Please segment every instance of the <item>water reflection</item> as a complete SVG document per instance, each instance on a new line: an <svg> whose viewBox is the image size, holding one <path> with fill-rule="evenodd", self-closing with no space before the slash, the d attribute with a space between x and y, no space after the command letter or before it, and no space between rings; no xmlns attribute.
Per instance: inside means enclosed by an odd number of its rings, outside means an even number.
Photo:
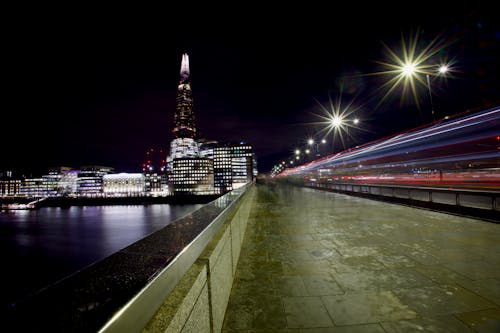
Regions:
<svg viewBox="0 0 500 333"><path fill-rule="evenodd" d="M116 252L159 229L201 207L201 204L189 205L175 205L161 204L159 205L98 206L71 207L67 208L48 207L30 211L16 211L0 212L0 250L5 260L2 268L4 279L0 293L2 307L44 287Z"/></svg>

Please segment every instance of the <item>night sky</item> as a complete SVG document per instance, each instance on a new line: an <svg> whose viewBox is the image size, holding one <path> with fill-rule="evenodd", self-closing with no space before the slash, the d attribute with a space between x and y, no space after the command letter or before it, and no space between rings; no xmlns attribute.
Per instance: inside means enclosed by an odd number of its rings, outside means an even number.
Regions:
<svg viewBox="0 0 500 333"><path fill-rule="evenodd" d="M306 138L317 134L323 126L312 124L320 120L321 106L341 96L343 103L353 102L361 129L351 129L352 138L345 142L346 148L430 122L429 96L425 86L418 85L419 109L411 98L401 101L398 89L380 104L383 93L377 89L387 78L367 74L382 70L377 61L389 61L382 43L399 53L402 34L407 37L419 30L419 48L440 34L449 43L428 62L446 58L455 60L453 76L445 81L432 80L434 109L441 116L499 104L498 71L500 34L496 9L475 1L474 5L442 5L404 2L398 9L391 5L357 5L337 7L334 1L322 6L270 8L249 3L240 3L236 6L201 10L194 8L168 7L121 11L86 8L42 8L13 13L3 39L3 83L0 170L10 169L19 170L28 175L42 175L51 166L105 165L114 167L117 172L139 172L147 148L168 148L172 135L175 100L182 52L189 53L194 104L198 130L204 138L222 141L246 141L255 148L260 172L268 172L273 164L291 155L294 148L305 145ZM330 134L327 149L332 152L342 149L340 142L333 142Z"/></svg>

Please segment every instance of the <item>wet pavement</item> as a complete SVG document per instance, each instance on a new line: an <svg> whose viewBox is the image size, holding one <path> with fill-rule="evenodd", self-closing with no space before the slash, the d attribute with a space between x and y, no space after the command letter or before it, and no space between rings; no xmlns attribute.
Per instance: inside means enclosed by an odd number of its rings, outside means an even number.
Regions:
<svg viewBox="0 0 500 333"><path fill-rule="evenodd" d="M223 332L308 332L312 333L337 332L500 332L500 224L328 192L278 185L257 185L257 195L251 213L223 326Z"/></svg>

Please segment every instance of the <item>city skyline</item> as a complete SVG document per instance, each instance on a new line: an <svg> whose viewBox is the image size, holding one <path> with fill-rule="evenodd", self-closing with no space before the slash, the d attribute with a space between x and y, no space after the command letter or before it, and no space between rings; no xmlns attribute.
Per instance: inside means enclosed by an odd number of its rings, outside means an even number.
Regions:
<svg viewBox="0 0 500 333"><path fill-rule="evenodd" d="M119 172L115 174L114 167L91 165L77 169L68 166L54 168L40 177L25 176L15 171L0 172L0 196L17 196L46 199L50 197L77 198L111 198L183 196L207 196L220 195L253 181L257 175L256 159L251 146L243 143L220 142L197 137L197 133L190 78L189 56L183 53L180 67L180 79L177 87L176 106L172 131L175 137L170 143L170 150L167 156L157 156L165 153L161 150L148 149L141 167L142 173ZM7 208L35 208L35 200L20 207L18 203Z"/></svg>
<svg viewBox="0 0 500 333"><path fill-rule="evenodd" d="M436 111L441 116L487 106L498 101L498 48L499 34L492 8L479 5L418 7L409 12L392 8L369 8L361 13L350 8L338 8L334 16L322 13L320 8L277 20L274 12L258 15L259 20L223 15L197 21L202 28L188 26L178 29L181 20L152 21L141 28L113 20L97 20L92 28L87 28L78 21L66 25L73 38L63 38L49 22L42 23L25 41L8 40L10 67L6 77L10 84L6 92L3 120L7 142L0 164L1 169L28 169L41 172L52 166L65 165L76 167L87 164L110 165L118 171L139 171L145 151L151 147L167 149L172 138L173 118L176 105L173 87L178 81L178 59L184 52L191 56L193 96L196 105L197 127L203 137L231 141L243 140L254 146L261 172L269 171L271 164L320 131L313 123L321 105L327 105L330 98L352 103L359 109L360 131L352 130L353 140L346 145L359 144L420 125L429 119L429 97L423 85L418 87L420 108L410 101L401 102L397 92L377 107L384 94L374 94L381 78L366 75L380 70L376 61L386 61L384 44L397 51L402 36L409 36L418 30L421 43L427 43L440 34L449 42L436 59L446 56L455 62L456 72L446 81L432 80L432 92ZM341 150L330 142L329 152Z"/></svg>

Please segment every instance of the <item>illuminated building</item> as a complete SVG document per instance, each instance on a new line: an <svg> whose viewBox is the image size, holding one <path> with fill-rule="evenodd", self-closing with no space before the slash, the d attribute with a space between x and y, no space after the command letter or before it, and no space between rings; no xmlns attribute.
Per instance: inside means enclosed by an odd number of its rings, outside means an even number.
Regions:
<svg viewBox="0 0 500 333"><path fill-rule="evenodd" d="M68 167L56 167L50 169L47 175L37 178L26 178L22 183L20 190L21 195L29 197L54 197L59 196L72 195L76 193L77 189L78 170L74 170Z"/></svg>
<svg viewBox="0 0 500 333"><path fill-rule="evenodd" d="M49 191L48 189L48 185L45 178L40 177L38 178L26 178L23 182L20 190L20 194L27 197L43 197L47 196Z"/></svg>
<svg viewBox="0 0 500 333"><path fill-rule="evenodd" d="M195 157L199 156L199 151L198 146L195 140L191 138L177 138L171 141L171 145L170 156L170 160L177 158Z"/></svg>
<svg viewBox="0 0 500 333"><path fill-rule="evenodd" d="M214 193L213 183L214 183L213 160L208 158L182 158L173 160L173 172L169 180L169 181L172 186L174 195L194 194L195 195L210 195Z"/></svg>
<svg viewBox="0 0 500 333"><path fill-rule="evenodd" d="M140 196L144 195L145 189L145 176L141 173L120 173L118 174L106 174L102 176L103 182L103 193L107 196L117 197L128 196Z"/></svg>
<svg viewBox="0 0 500 333"><path fill-rule="evenodd" d="M214 159L214 148L218 146L219 145L217 141L213 140L201 139L197 140L197 141L199 148L199 156L201 157Z"/></svg>
<svg viewBox="0 0 500 333"><path fill-rule="evenodd" d="M175 138L170 145L170 153L167 159L167 172L168 180L171 190L174 195L185 194L193 194L198 195L213 194L213 160L209 158L201 157L199 151L198 144L195 140L196 136L195 116L193 110L193 102L190 81L189 59L187 54L183 54L182 58L180 74L180 81L178 87L176 102L176 111L174 115L174 124L173 133Z"/></svg>
<svg viewBox="0 0 500 333"><path fill-rule="evenodd" d="M232 146L232 153L231 162L233 182L232 187L234 189L244 186L247 183L252 181L254 177L254 155L251 146L244 144Z"/></svg>
<svg viewBox="0 0 500 333"><path fill-rule="evenodd" d="M57 167L49 169L48 175L43 175L44 183L46 193L42 196L61 196L68 195L76 193L77 189L77 179L79 171L73 169L69 167Z"/></svg>
<svg viewBox="0 0 500 333"><path fill-rule="evenodd" d="M226 147L222 146L214 149L214 189L217 194L222 194L232 190L232 168L231 151L231 147Z"/></svg>
<svg viewBox="0 0 500 333"><path fill-rule="evenodd" d="M228 144L230 143L220 144L214 148L214 186L216 194L222 194L242 186L248 182L252 181L256 175L256 163L254 154L251 146L242 142L243 143Z"/></svg>
<svg viewBox="0 0 500 333"><path fill-rule="evenodd" d="M0 172L0 196L13 196L19 194L22 182L22 181L23 180L14 178L12 174L12 171L8 171L4 172Z"/></svg>
<svg viewBox="0 0 500 333"><path fill-rule="evenodd" d="M174 117L174 126L173 133L176 138L189 138L196 139L195 119L193 109L193 101L190 81L189 58L187 54L183 54L182 58L180 74L180 81L178 87L176 102L176 111Z"/></svg>
<svg viewBox="0 0 500 333"><path fill-rule="evenodd" d="M80 173L80 170L76 170L72 169L66 171L62 173L60 179L59 177L59 181L58 194L63 196L68 195L76 195L77 191L78 174Z"/></svg>
<svg viewBox="0 0 500 333"><path fill-rule="evenodd" d="M77 183L77 194L81 196L97 197L102 196L103 192L103 176L112 172L114 168L103 166L83 166L78 176Z"/></svg>
<svg viewBox="0 0 500 333"><path fill-rule="evenodd" d="M144 172L145 182L145 191L146 195L155 196L165 196L169 194L167 179L166 173L150 173Z"/></svg>

